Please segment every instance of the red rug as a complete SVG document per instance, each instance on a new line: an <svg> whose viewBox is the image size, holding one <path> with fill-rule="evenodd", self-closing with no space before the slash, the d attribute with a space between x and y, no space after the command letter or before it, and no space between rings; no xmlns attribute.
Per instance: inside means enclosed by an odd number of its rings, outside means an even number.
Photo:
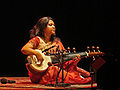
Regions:
<svg viewBox="0 0 120 90"><path fill-rule="evenodd" d="M39 90L54 89L76 89L85 88L89 88L90 89L91 88L91 84L86 84L76 85L72 85L65 87L56 87L46 86L44 85L31 83L30 79L29 78L29 77L0 77L0 81L2 78L4 78L8 80L13 80L17 82L15 83L9 84L11 83L4 84L0 83L0 90L2 89L5 90ZM94 88L98 86L97 85L95 82L92 87Z"/></svg>

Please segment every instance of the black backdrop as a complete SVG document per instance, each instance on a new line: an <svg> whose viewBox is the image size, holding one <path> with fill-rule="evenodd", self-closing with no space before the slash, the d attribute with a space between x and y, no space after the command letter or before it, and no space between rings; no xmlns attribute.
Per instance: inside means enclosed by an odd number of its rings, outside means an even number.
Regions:
<svg viewBox="0 0 120 90"><path fill-rule="evenodd" d="M21 50L22 46L29 40L29 30L33 28L33 27L36 23L38 19L44 16L49 16L53 18L56 26L56 32L58 37L60 37L63 44L66 49L69 45L72 49L72 47L76 47L77 51L84 51L86 50L86 46L100 46L101 50L105 52L107 54L103 57L106 61L106 64L103 65L98 72L98 81L103 84L100 85L107 85L108 82L110 84L108 85L113 85L118 86L118 84L114 83L114 82L118 81L119 76L118 72L119 66L119 60L120 56L119 52L120 48L120 38L119 34L120 16L119 11L120 7L117 1L111 0L106 1L104 0L79 0L81 1L73 0L40 0L36 0L32 1L28 0L20 1L15 0L15 1L4 2L4 7L3 7L1 15L3 15L1 21L2 22L1 29L1 61L0 68L1 68L0 72L0 76L27 76L27 71L25 67L25 60L26 56L22 54L20 50ZM89 63L84 61L83 60L83 64L79 63L78 66L83 66L83 69L87 67L85 63Z"/></svg>

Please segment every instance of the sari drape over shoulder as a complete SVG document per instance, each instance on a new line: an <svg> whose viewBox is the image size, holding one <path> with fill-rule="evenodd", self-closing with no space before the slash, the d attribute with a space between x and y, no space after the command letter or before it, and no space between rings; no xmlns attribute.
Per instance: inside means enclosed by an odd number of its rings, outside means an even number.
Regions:
<svg viewBox="0 0 120 90"><path fill-rule="evenodd" d="M64 79L65 77L64 83L73 84L80 84L89 83L91 80L90 73L85 70L78 67L77 68L77 64L73 64L76 62L73 60L69 60L71 61L64 62L63 66L64 70ZM42 72L38 74L36 74L32 72L28 69L28 74L30 78L33 83L48 84L52 84L56 83L56 80L59 69L60 70L59 66L60 66L59 64L55 64L49 67L48 68L45 72ZM44 40L43 40L39 37L38 36L33 38L28 42L30 43L34 43L34 49L38 49L42 51L43 51L51 46L55 45L56 46L47 51L50 52L56 51L56 49L59 45L59 50L62 51L60 50L65 50L64 46L63 45L60 41L58 41L51 43L45 43ZM60 83L62 80L62 70L59 75L58 80ZM26 67L30 66L29 65L27 62Z"/></svg>

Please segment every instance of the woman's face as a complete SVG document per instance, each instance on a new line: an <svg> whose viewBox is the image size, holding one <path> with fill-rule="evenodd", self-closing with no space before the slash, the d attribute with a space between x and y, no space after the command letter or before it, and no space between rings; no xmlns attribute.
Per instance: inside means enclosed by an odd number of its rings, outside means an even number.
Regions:
<svg viewBox="0 0 120 90"><path fill-rule="evenodd" d="M49 20L49 21L46 28L45 27L45 32L48 36L48 33L50 35L55 34L55 29L56 31L55 25L53 21L54 20Z"/></svg>

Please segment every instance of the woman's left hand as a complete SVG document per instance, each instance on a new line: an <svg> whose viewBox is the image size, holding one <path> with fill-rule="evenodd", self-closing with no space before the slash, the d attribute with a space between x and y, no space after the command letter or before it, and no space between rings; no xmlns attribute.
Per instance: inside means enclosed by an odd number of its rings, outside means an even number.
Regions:
<svg viewBox="0 0 120 90"><path fill-rule="evenodd" d="M81 57L78 53L74 59L73 58L74 62L74 65L78 65L77 64L81 59Z"/></svg>
<svg viewBox="0 0 120 90"><path fill-rule="evenodd" d="M81 60L81 56L78 54L77 53L76 58L79 60Z"/></svg>

